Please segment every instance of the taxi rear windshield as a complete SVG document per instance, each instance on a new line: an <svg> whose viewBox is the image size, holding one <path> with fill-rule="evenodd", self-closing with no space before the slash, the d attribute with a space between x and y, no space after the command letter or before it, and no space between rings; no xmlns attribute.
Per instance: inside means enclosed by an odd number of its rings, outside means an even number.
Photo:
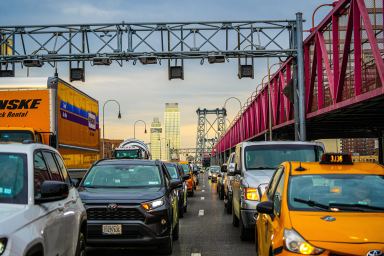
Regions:
<svg viewBox="0 0 384 256"><path fill-rule="evenodd" d="M291 176L288 191L288 199L290 210L307 211L341 211L364 212L373 212L377 211L384 212L384 176L378 175L346 175L331 174L329 175L309 175Z"/></svg>
<svg viewBox="0 0 384 256"><path fill-rule="evenodd" d="M99 165L91 168L84 180L83 185L84 187L103 188L123 188L146 187L157 187L161 186L162 182L162 178L160 174L159 168L157 166L141 165Z"/></svg>
<svg viewBox="0 0 384 256"><path fill-rule="evenodd" d="M323 149L319 146L311 145L255 145L253 146L249 146L245 148L245 166L247 170L270 169L276 169L282 162L289 161L316 162L320 160L323 153Z"/></svg>
<svg viewBox="0 0 384 256"><path fill-rule="evenodd" d="M28 194L27 171L27 157L25 154L5 153L0 153L0 203L21 204L27 204Z"/></svg>

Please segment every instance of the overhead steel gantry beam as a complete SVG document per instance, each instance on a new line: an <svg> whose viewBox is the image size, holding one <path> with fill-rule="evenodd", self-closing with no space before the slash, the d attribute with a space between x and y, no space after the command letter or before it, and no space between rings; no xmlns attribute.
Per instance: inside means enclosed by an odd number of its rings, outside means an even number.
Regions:
<svg viewBox="0 0 384 256"><path fill-rule="evenodd" d="M93 61L95 57L106 57L113 61L117 61L121 67L124 61L132 60L134 64L142 56L151 56L160 59L199 59L203 60L213 55L222 55L226 58L255 57L285 57L296 55L296 50L293 43L294 31L296 25L295 20L269 20L264 21L229 21L205 22L134 23L78 24L50 25L34 25L0 26L0 63L4 64L21 63L28 59L38 59L43 63L47 62L52 65L56 62Z"/></svg>

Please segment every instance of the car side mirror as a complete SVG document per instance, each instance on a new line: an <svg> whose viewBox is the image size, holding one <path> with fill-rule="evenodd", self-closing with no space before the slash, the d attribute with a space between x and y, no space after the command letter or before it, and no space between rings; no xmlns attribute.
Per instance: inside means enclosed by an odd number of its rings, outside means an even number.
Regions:
<svg viewBox="0 0 384 256"><path fill-rule="evenodd" d="M257 205L256 209L258 213L262 213L271 215L272 214L274 213L274 209L273 202L271 201L263 201L265 202L261 202Z"/></svg>
<svg viewBox="0 0 384 256"><path fill-rule="evenodd" d="M182 177L183 181L185 181L189 179L190 179L191 176L188 174L187 174Z"/></svg>
<svg viewBox="0 0 384 256"><path fill-rule="evenodd" d="M35 202L39 204L42 203L57 201L62 200L67 198L69 193L69 188L68 184L65 183L60 181L44 181L41 186L41 194L40 198L35 198Z"/></svg>
<svg viewBox="0 0 384 256"><path fill-rule="evenodd" d="M227 165L225 164L224 163L221 167L221 172L225 173L226 171L227 173Z"/></svg>
<svg viewBox="0 0 384 256"><path fill-rule="evenodd" d="M173 190L179 188L183 187L182 186L182 182L178 180L172 180L170 183L170 189Z"/></svg>

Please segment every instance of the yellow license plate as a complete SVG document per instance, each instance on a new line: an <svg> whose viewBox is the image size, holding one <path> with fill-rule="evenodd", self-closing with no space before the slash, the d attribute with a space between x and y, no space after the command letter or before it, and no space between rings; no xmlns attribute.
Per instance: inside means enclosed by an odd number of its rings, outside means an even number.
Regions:
<svg viewBox="0 0 384 256"><path fill-rule="evenodd" d="M119 225L102 225L102 233L105 235L121 235L122 233L122 225L118 224Z"/></svg>

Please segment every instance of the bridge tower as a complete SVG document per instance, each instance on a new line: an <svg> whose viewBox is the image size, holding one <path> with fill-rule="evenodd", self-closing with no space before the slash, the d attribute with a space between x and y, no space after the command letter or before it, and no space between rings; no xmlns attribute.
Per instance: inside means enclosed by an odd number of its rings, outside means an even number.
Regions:
<svg viewBox="0 0 384 256"><path fill-rule="evenodd" d="M197 130L196 143L196 150L195 163L201 163L203 158L203 153L210 153L212 148L216 143L218 139L224 133L225 129L225 119L227 115L225 108L217 108L213 110L209 110L205 108L200 110L200 108L196 111L198 118ZM216 118L212 121L209 120L208 116L213 116L214 114Z"/></svg>

